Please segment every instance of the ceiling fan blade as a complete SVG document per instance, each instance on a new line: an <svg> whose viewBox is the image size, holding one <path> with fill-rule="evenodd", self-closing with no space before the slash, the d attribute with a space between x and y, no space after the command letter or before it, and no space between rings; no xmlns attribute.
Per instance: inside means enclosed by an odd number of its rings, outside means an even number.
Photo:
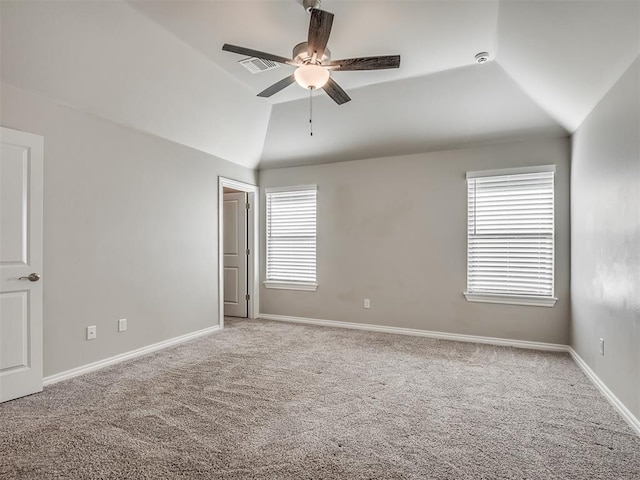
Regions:
<svg viewBox="0 0 640 480"><path fill-rule="evenodd" d="M290 59L276 55L264 52L225 43L222 48L222 50L230 52L257 58L274 61L280 63L292 65L296 64Z"/></svg>
<svg viewBox="0 0 640 480"><path fill-rule="evenodd" d="M351 99L343 89L330 77L325 85L322 87L329 96L339 105L343 104L350 101Z"/></svg>
<svg viewBox="0 0 640 480"><path fill-rule="evenodd" d="M311 11L311 16L308 35L308 54L311 58L315 52L318 59L321 59L325 51L331 31L334 14L314 8Z"/></svg>
<svg viewBox="0 0 640 480"><path fill-rule="evenodd" d="M293 74L287 77L272 85L258 94L259 97L269 97L282 90L291 84L295 82L295 78Z"/></svg>
<svg viewBox="0 0 640 480"><path fill-rule="evenodd" d="M378 56L354 58L332 61L322 65L333 70L345 71L366 70L371 70L386 69L399 68L400 64L400 55L392 55L388 56Z"/></svg>

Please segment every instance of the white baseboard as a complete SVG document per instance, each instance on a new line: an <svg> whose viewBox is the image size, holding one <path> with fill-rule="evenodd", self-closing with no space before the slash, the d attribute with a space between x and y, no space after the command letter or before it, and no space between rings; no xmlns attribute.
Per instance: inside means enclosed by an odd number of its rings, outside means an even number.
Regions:
<svg viewBox="0 0 640 480"><path fill-rule="evenodd" d="M578 354L572 347L568 347L570 355L577 364L591 381L619 413L634 431L640 436L640 420L634 416L616 396L604 383L582 358Z"/></svg>
<svg viewBox="0 0 640 480"><path fill-rule="evenodd" d="M309 324L387 333L416 336L456 341L469 342L529 349L550 351L569 352L569 347L565 345L539 342L534 342L472 335L441 332L399 327L395 327L337 321L295 317L260 313L259 318L271 320Z"/></svg>
<svg viewBox="0 0 640 480"><path fill-rule="evenodd" d="M413 329L336 321L267 314L260 313L259 318L267 320L271 320L362 330L395 334L409 335L448 340L488 344L493 345L549 351L568 352L589 379L599 390L635 432L640 436L640 422L611 391L577 353L573 348L567 345L525 341L499 338Z"/></svg>
<svg viewBox="0 0 640 480"><path fill-rule="evenodd" d="M68 370L60 373L45 377L42 385L46 386L82 375L105 367L138 357L181 343L206 335L213 333L219 330L221 326L217 325L183 335L166 340L121 354L98 361Z"/></svg>

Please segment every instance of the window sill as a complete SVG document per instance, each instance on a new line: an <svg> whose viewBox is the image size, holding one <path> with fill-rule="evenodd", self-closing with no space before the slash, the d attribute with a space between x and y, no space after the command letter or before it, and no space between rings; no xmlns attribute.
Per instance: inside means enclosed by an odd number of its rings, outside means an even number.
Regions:
<svg viewBox="0 0 640 480"><path fill-rule="evenodd" d="M286 290L309 291L317 291L318 283L304 282L271 281L268 280L263 282L264 286L269 289L282 289Z"/></svg>
<svg viewBox="0 0 640 480"><path fill-rule="evenodd" d="M505 295L473 293L463 292L466 300L470 302L493 303L532 306L553 307L558 299L553 297L533 296Z"/></svg>

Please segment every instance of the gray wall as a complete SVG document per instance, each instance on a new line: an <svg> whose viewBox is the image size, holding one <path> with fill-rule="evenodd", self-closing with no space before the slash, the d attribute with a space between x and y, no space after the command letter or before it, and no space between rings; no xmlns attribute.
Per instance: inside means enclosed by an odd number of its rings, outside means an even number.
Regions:
<svg viewBox="0 0 640 480"><path fill-rule="evenodd" d="M180 145L141 133L51 102L6 85L1 88L1 126L27 131L44 136L44 374L49 375L217 324L217 229L217 204L218 174L255 184L255 172ZM97 340L85 341L85 328L97 324ZM128 317L128 331L117 333L117 319Z"/></svg>
<svg viewBox="0 0 640 480"><path fill-rule="evenodd" d="M594 109L573 137L571 193L572 215L571 225L572 233L572 326L571 343L575 350L636 417L640 418L640 95L640 58L634 63ZM605 338L605 356L599 355L599 338Z"/></svg>
<svg viewBox="0 0 640 480"><path fill-rule="evenodd" d="M318 184L318 290L313 292L261 289L261 313L273 314L401 327L534 341L567 344L569 339L569 185L570 141L566 138L546 138L534 141L507 143L464 149L406 156L260 171L261 195L266 187L306 184ZM466 171L535 165L556 164L556 295L559 299L554 308L474 303L467 302L462 293L466 287ZM363 298L371 298L371 310L363 309ZM264 200L261 219L264 232Z"/></svg>

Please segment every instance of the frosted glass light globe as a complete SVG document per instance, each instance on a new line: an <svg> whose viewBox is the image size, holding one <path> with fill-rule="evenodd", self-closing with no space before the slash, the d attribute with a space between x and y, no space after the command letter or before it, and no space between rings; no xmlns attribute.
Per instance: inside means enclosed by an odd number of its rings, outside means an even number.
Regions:
<svg viewBox="0 0 640 480"><path fill-rule="evenodd" d="M299 85L306 89L312 88L315 89L321 88L325 85L331 75L328 70L322 66L309 64L298 67L294 73L294 77Z"/></svg>

